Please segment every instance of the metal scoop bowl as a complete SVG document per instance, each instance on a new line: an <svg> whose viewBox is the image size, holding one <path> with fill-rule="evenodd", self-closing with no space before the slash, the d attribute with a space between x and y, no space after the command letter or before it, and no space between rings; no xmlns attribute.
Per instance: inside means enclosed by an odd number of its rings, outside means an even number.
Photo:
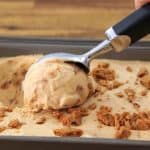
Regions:
<svg viewBox="0 0 150 150"><path fill-rule="evenodd" d="M111 50L112 50L112 48L109 43L111 42L108 40L106 40L104 41L94 48L83 54L79 55L68 53L54 53L48 54L39 59L38 62L39 63L43 62L47 60L61 60L65 62L71 63L75 63L81 67L85 70L88 71L89 67L89 65L90 61L98 55L103 54L101 53L105 53Z"/></svg>

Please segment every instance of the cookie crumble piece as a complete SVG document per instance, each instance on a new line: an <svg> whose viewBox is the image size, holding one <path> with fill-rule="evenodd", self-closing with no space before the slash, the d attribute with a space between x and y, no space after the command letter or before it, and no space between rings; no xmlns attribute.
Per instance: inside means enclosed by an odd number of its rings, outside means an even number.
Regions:
<svg viewBox="0 0 150 150"><path fill-rule="evenodd" d="M14 119L10 121L8 125L8 126L10 129L17 128L15 129L20 129L23 124L24 123L21 123L18 119Z"/></svg>
<svg viewBox="0 0 150 150"><path fill-rule="evenodd" d="M6 130L6 127L2 126L0 126L0 133Z"/></svg>
<svg viewBox="0 0 150 150"><path fill-rule="evenodd" d="M127 127L121 126L123 127L120 127L119 131L118 129L115 135L116 138L119 139L127 139L131 134L130 128L129 130Z"/></svg>
<svg viewBox="0 0 150 150"><path fill-rule="evenodd" d="M84 132L80 129L72 128L63 128L59 129L56 129L53 131L56 136L67 137L67 136L72 137L80 137L83 133Z"/></svg>
<svg viewBox="0 0 150 150"><path fill-rule="evenodd" d="M146 75L148 75L148 71L147 68L143 67L141 67L139 71L137 76L141 78L142 77Z"/></svg>
<svg viewBox="0 0 150 150"><path fill-rule="evenodd" d="M116 92L116 96L122 98L124 97L124 94L122 92L118 92L117 94Z"/></svg>
<svg viewBox="0 0 150 150"><path fill-rule="evenodd" d="M41 117L36 120L36 124L44 124L46 122L46 118L45 117Z"/></svg>
<svg viewBox="0 0 150 150"><path fill-rule="evenodd" d="M134 101L136 97L136 93L135 90L134 90L130 88L126 88L124 91L127 96L127 97L129 101L129 102L133 102Z"/></svg>
<svg viewBox="0 0 150 150"><path fill-rule="evenodd" d="M150 90L150 75L146 75L142 77L140 81L141 84L149 90Z"/></svg>
<svg viewBox="0 0 150 150"><path fill-rule="evenodd" d="M127 66L126 69L128 72L132 72L134 70L129 66Z"/></svg>
<svg viewBox="0 0 150 150"><path fill-rule="evenodd" d="M96 109L96 105L97 104L93 103L89 105L88 108L90 110L95 110Z"/></svg>

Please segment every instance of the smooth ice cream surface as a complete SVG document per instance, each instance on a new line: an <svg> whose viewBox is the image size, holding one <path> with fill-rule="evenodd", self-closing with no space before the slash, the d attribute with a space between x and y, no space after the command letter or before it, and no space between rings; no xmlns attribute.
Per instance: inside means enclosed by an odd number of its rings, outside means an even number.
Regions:
<svg viewBox="0 0 150 150"><path fill-rule="evenodd" d="M53 108L54 109L61 109L79 105L86 101L89 94L88 83L88 77L84 71L74 64L64 63L65 62L54 60L52 61L48 60L50 61L45 61L41 63L36 63L31 66L28 71L23 82L24 102L25 105L34 110L41 109Z"/></svg>

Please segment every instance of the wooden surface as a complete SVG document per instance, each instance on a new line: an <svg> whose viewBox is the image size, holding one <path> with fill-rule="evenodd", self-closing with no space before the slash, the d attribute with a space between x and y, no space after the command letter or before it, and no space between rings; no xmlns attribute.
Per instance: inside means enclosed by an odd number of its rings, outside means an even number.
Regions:
<svg viewBox="0 0 150 150"><path fill-rule="evenodd" d="M0 0L0 36L37 36L60 37L74 37L93 38L103 38L105 29L106 29L130 13L134 8L133 0L73 0L15 0Z"/></svg>

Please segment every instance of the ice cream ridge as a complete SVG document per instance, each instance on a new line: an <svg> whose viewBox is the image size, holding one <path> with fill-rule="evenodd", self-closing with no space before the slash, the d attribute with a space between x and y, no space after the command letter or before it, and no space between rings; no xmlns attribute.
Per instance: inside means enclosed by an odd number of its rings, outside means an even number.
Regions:
<svg viewBox="0 0 150 150"><path fill-rule="evenodd" d="M85 102L89 94L89 90L88 86L89 82L89 79L85 72L76 65L75 64L67 63L64 62L59 60L46 60L46 61L38 63L33 64L29 69L22 84L23 91L24 95L24 105L33 110L42 109L49 109L47 108L60 109L68 108L70 107L79 105Z"/></svg>

